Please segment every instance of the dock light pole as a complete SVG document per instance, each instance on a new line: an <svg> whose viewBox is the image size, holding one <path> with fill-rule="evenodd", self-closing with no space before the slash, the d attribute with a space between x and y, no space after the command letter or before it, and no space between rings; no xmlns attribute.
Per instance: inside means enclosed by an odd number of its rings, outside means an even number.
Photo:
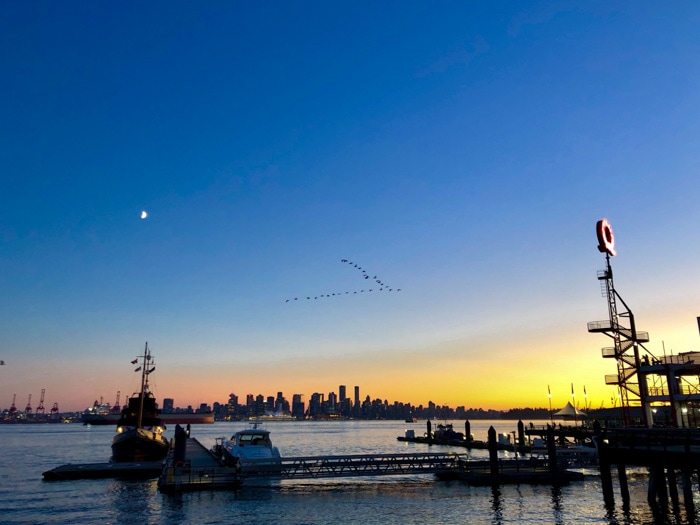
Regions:
<svg viewBox="0 0 700 525"><path fill-rule="evenodd" d="M553 420L552 401L552 396L549 384L548 386L548 390L549 406L550 421L553 425Z"/></svg>

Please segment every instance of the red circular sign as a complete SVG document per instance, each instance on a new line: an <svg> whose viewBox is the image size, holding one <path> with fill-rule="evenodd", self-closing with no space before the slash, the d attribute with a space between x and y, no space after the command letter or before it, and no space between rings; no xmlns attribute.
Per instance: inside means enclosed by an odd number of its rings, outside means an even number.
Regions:
<svg viewBox="0 0 700 525"><path fill-rule="evenodd" d="M599 251L606 253L612 256L616 255L614 234L610 222L606 219L600 219L596 225L596 231L599 244L598 247Z"/></svg>

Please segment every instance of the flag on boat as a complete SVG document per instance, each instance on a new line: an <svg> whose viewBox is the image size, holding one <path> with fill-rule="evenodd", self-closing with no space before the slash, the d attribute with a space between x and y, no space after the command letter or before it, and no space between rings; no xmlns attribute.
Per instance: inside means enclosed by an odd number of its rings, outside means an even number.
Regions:
<svg viewBox="0 0 700 525"><path fill-rule="evenodd" d="M138 361L138 359L134 359L136 360L131 361L131 364L136 364Z"/></svg>
<svg viewBox="0 0 700 525"><path fill-rule="evenodd" d="M142 367L140 366L138 367L133 371L136 372L140 371Z"/></svg>
<svg viewBox="0 0 700 525"><path fill-rule="evenodd" d="M151 372L155 371L155 365L154 367L146 372L148 374L153 373Z"/></svg>

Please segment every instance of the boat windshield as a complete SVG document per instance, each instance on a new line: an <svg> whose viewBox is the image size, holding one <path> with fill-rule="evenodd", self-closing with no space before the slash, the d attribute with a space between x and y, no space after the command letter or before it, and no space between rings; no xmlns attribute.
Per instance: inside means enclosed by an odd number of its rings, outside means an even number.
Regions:
<svg viewBox="0 0 700 525"><path fill-rule="evenodd" d="M235 436L238 446L256 445L259 446L270 446L271 442L268 434L264 433L242 433Z"/></svg>

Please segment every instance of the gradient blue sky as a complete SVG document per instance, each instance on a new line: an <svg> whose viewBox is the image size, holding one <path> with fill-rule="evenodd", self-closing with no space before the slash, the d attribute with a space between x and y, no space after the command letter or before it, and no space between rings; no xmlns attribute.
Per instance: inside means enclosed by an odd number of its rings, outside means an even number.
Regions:
<svg viewBox="0 0 700 525"><path fill-rule="evenodd" d="M608 315L595 273L605 262L596 248L595 222L607 216L616 232L619 255L613 261L617 287L636 314L638 328L650 331L652 352L697 350L700 129L700 4L644 2L176 2L27 2L4 3L0 9L0 344L0 408L9 406L15 392L21 409L45 387L47 405L58 402L61 409L81 409L103 395L107 401L136 387L129 363L148 340L159 366L153 384L159 397L174 397L177 405L226 400L228 395L335 392L339 384L360 385L362 397L491 408L546 405L549 384L557 407L570 400L570 384L587 389L592 405L608 404L615 391L603 383L615 364L599 356L607 338L586 333L586 323ZM369 289L360 272L340 260L353 260L398 291L285 302L288 298Z"/></svg>

